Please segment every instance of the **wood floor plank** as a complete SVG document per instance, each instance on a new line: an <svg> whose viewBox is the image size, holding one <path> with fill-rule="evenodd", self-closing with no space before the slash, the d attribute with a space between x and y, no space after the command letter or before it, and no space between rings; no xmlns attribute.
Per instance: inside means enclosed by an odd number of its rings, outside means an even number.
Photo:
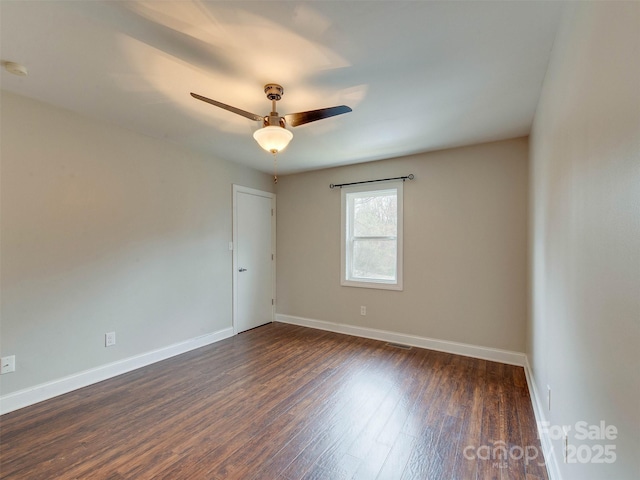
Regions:
<svg viewBox="0 0 640 480"><path fill-rule="evenodd" d="M376 478L376 480L393 480L402 478L403 473L407 465L410 456L417 439L414 437L401 432L397 437L381 469Z"/></svg>
<svg viewBox="0 0 640 480"><path fill-rule="evenodd" d="M190 479L195 478L244 480L357 479L498 479L547 480L543 459L528 462L512 458L497 466L477 459L465 459L465 447L477 448L503 440L508 447L539 448L535 420L522 368L415 348L398 350L382 342L290 325L274 323L0 417L0 479Z"/></svg>
<svg viewBox="0 0 640 480"><path fill-rule="evenodd" d="M420 355L415 354L411 359L411 361L403 370L406 380L401 387L402 393L400 400L377 438L378 442L392 446L413 411L422 391L431 379L428 368L429 351L422 351Z"/></svg>
<svg viewBox="0 0 640 480"><path fill-rule="evenodd" d="M349 444L352 436L356 435L375 411L390 387L386 385L381 388L370 375L374 367L370 358L367 363L351 380L349 386L344 389L340 408L336 410L330 419L326 422L325 427L287 468L283 474L290 478L300 478L322 458L321 466L330 466L336 451L341 452Z"/></svg>
<svg viewBox="0 0 640 480"><path fill-rule="evenodd" d="M522 446L525 450L525 468L527 480L531 478L540 479L547 479L547 473L541 445L539 440L537 426L530 398L529 391L525 382L515 393L515 399L519 425L521 433L522 442ZM523 378L525 373L522 373Z"/></svg>
<svg viewBox="0 0 640 480"><path fill-rule="evenodd" d="M504 441L504 423L503 419L504 411L500 396L501 383L503 378L501 366L492 362L487 362L487 382L483 400L484 405L482 419L482 441L478 448L478 470L477 475L479 479L498 480L502 479L502 453L499 448Z"/></svg>
<svg viewBox="0 0 640 480"><path fill-rule="evenodd" d="M506 366L505 373L504 382L500 391L501 395L501 404L504 409L504 432L505 436L504 440L507 450L506 464L503 465L502 478L506 480L526 480L526 471L524 457L525 450L523 446L517 407L516 402L516 396L521 388L517 384L516 368L511 366Z"/></svg>
<svg viewBox="0 0 640 480"><path fill-rule="evenodd" d="M383 443L375 442L369 450L367 455L362 460L353 476L353 480L362 480L375 479L381 470L391 450L391 446Z"/></svg>
<svg viewBox="0 0 640 480"><path fill-rule="evenodd" d="M446 416L443 422L438 438L431 455L432 459L429 465L428 474L427 478L451 478L451 472L454 471L457 460L458 450L458 446L461 436L461 431L464 421L464 417L456 416Z"/></svg>

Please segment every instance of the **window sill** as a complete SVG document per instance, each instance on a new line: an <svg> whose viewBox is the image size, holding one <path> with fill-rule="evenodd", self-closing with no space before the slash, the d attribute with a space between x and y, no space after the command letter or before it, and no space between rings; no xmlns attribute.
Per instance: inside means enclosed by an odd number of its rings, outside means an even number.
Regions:
<svg viewBox="0 0 640 480"><path fill-rule="evenodd" d="M386 290L402 291L403 289L402 284L393 284L385 283L360 281L342 280L341 282L341 286L361 288L379 289Z"/></svg>

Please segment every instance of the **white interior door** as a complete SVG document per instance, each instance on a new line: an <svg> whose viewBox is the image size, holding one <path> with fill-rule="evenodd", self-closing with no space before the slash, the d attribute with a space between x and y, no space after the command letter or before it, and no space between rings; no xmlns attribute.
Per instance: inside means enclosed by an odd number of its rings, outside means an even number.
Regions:
<svg viewBox="0 0 640 480"><path fill-rule="evenodd" d="M275 297L275 194L234 185L234 263L234 332L238 333L273 321Z"/></svg>

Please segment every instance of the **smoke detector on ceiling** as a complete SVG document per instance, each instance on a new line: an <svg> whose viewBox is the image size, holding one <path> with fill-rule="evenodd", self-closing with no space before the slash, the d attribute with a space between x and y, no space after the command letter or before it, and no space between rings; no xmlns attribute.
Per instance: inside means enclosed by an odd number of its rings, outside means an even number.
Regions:
<svg viewBox="0 0 640 480"><path fill-rule="evenodd" d="M26 67L22 65L15 62L7 61L3 61L2 64L6 71L14 75L25 77L28 75L28 71Z"/></svg>

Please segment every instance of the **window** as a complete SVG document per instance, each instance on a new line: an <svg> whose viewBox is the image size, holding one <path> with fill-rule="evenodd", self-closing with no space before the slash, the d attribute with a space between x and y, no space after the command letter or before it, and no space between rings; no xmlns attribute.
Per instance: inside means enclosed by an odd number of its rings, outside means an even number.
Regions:
<svg viewBox="0 0 640 480"><path fill-rule="evenodd" d="M398 290L402 290L402 212L403 182L386 182L377 186L366 185L357 187L342 188L342 241L341 284L345 286Z"/></svg>

